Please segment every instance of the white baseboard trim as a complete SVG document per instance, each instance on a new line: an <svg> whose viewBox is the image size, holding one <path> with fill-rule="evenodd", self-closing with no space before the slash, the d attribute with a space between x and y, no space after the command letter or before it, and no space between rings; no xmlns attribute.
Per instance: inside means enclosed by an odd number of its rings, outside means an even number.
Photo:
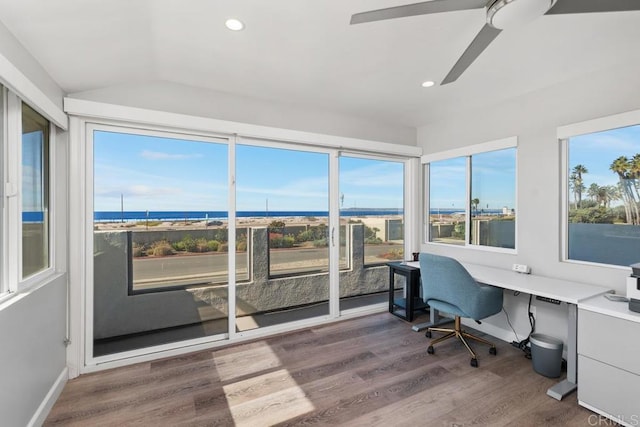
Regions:
<svg viewBox="0 0 640 427"><path fill-rule="evenodd" d="M474 321L470 319L466 319L462 318L462 324L465 326L482 332L504 341L510 343L516 339L512 331L498 327L487 322L482 322L482 324L478 324Z"/></svg>
<svg viewBox="0 0 640 427"><path fill-rule="evenodd" d="M66 366L60 374L41 403L28 424L28 427L38 427L42 425L62 391L68 379L68 369Z"/></svg>

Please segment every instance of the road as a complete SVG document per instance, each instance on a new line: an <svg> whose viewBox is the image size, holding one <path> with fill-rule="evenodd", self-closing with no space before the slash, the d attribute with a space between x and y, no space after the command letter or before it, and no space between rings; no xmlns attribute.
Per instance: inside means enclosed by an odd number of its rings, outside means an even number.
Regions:
<svg viewBox="0 0 640 427"><path fill-rule="evenodd" d="M228 258L227 253L210 252L212 253L182 255L178 256L133 258L133 276L135 288L155 286L161 281L169 285L192 283L199 283L204 279L219 276L222 281L226 275ZM272 250L270 256L272 273L283 274L298 272L311 268L322 269L328 266L328 248L293 248ZM386 253L393 249L397 250L401 248L401 245L382 244L367 246L366 253L368 262L385 262L385 258L375 258L379 255ZM247 271L248 256L246 252L236 254L236 261L238 280L248 280Z"/></svg>

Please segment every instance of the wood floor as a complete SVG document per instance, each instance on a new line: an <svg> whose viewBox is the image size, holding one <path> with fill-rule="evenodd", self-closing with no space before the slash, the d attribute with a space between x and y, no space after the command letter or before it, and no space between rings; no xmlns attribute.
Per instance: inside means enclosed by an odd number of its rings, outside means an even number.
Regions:
<svg viewBox="0 0 640 427"><path fill-rule="evenodd" d="M410 325L389 314L383 313L222 348L85 375L69 381L46 421L45 426L67 425L80 426L124 425L161 426L288 426L309 424L351 426L588 426L597 416L578 405L575 393L559 402L546 395L546 389L557 381L536 374L522 352L503 342L497 341L498 355L492 357L485 346L476 345L480 367L472 368L466 350L454 339L438 345L434 355L426 354L427 341L423 333L411 332Z"/></svg>

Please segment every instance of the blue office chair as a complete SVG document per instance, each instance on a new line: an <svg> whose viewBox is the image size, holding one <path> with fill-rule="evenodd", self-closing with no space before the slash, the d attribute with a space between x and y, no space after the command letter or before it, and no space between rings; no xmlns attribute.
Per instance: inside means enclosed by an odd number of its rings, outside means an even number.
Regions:
<svg viewBox="0 0 640 427"><path fill-rule="evenodd" d="M430 338L433 331L446 333L447 334L431 341L427 350L430 355L434 353L433 345L440 342L453 337L460 339L472 356L471 365L477 368L478 364L476 355L465 339L470 339L490 345L490 354L495 355L497 351L494 344L484 339L468 333L461 329L461 317L471 318L477 321L495 314L501 311L503 302L503 289L477 283L460 263L452 258L422 252L419 256L423 297L424 301L431 307L439 311L454 315L454 329L436 328L428 328L425 335Z"/></svg>

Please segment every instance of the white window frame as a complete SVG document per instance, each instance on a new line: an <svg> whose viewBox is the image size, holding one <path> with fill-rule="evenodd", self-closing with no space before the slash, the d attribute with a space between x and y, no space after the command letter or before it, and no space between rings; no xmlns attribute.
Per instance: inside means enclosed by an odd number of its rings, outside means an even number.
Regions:
<svg viewBox="0 0 640 427"><path fill-rule="evenodd" d="M570 173L569 158L569 139L573 137L631 126L640 125L640 110L634 110L626 112L562 126L557 129L557 138L560 145L561 155L561 231L560 235L561 255L561 262L580 265L588 265L628 271L630 267L609 264L578 260L569 259L569 241L568 237L569 229L569 210L570 196L568 188L568 181Z"/></svg>
<svg viewBox="0 0 640 427"><path fill-rule="evenodd" d="M469 243L470 219L471 208L470 204L471 174L471 157L475 155L512 148L516 148L516 162L515 185L516 191L514 197L516 215L518 214L518 194L517 190L518 184L518 138L514 136L483 143L425 155L420 158L423 166L423 192L424 196L422 218L423 244L445 247L463 248L483 251L516 254L518 249L518 219L517 215L514 240L515 244L513 249L474 244ZM464 245L454 245L430 241L430 196L429 192L430 186L429 178L430 174L430 163L455 158L466 158L466 176L465 183L467 196L465 200L465 236Z"/></svg>
<svg viewBox="0 0 640 427"><path fill-rule="evenodd" d="M22 278L22 117L22 103L29 104L7 89L3 87L2 104L3 102L2 118L3 154L2 152L3 171L2 242L1 254L2 272L0 288L0 302L17 293L25 292L51 279L56 273L56 239L56 204L55 189L57 184L56 175L55 124L45 117L49 121L48 162L48 247L48 267L26 278Z"/></svg>

